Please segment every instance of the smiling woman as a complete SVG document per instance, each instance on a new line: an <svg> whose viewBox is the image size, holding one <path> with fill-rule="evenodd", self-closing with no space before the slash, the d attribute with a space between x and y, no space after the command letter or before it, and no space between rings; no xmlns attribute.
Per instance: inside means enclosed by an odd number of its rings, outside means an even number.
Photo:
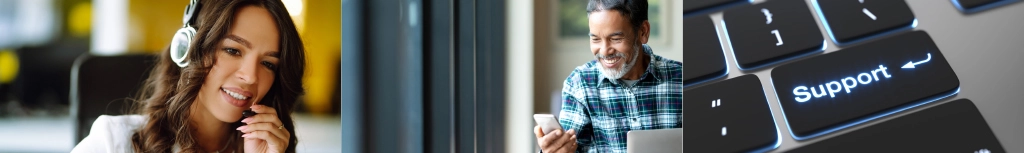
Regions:
<svg viewBox="0 0 1024 153"><path fill-rule="evenodd" d="M305 51L291 18L282 3L277 0L248 0L194 1L186 9L183 27L175 36L169 48L163 52L146 82L145 86L139 97L138 110L142 115L102 116L96 120L90 134L71 152L294 152L297 141L291 114L297 97L303 93L302 77L305 67ZM243 111L251 110L255 115L243 117Z"/></svg>

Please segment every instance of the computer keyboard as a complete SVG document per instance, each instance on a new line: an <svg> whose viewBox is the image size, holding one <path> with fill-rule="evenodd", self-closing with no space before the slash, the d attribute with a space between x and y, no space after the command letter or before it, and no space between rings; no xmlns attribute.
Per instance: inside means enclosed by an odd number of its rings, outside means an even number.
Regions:
<svg viewBox="0 0 1024 153"><path fill-rule="evenodd" d="M691 126L683 130L704 131L711 132L694 132L684 137L684 143L688 144L684 151L691 152L742 152L756 150L771 150L779 144L779 133L760 82L756 75L746 75L712 84L699 88L686 91L684 99L683 125L702 125L700 126ZM727 145L713 145L715 144L729 144Z"/></svg>
<svg viewBox="0 0 1024 153"><path fill-rule="evenodd" d="M701 14L701 12L715 11L721 8L725 8L732 4L742 4L751 2L749 0L684 0L684 14Z"/></svg>
<svg viewBox="0 0 1024 153"><path fill-rule="evenodd" d="M1018 1L1019 0L952 0L954 6L961 11L965 13L973 13L988 9L995 7L1000 6Z"/></svg>
<svg viewBox="0 0 1024 153"><path fill-rule="evenodd" d="M683 61L688 61L694 63L702 63L700 64L684 64L684 86L692 84L698 84L697 81L708 80L725 76L727 74L726 59L723 51L722 44L718 37L717 29L710 17L706 16L700 16L684 19L684 36L685 40L684 49L684 57Z"/></svg>
<svg viewBox="0 0 1024 153"><path fill-rule="evenodd" d="M817 29L817 25L811 12L803 0L777 0L751 5L737 7L724 11L723 19L724 30L731 45L740 70L749 70L759 68L781 60L816 51L823 51L825 44L821 32Z"/></svg>
<svg viewBox="0 0 1024 153"><path fill-rule="evenodd" d="M821 17L826 29L830 34L831 39L840 46L845 46L863 40L870 40L869 36L885 36L883 32L896 31L915 27L916 19L905 0L813 0L811 2L815 7Z"/></svg>
<svg viewBox="0 0 1024 153"><path fill-rule="evenodd" d="M930 105L934 102L951 99L960 92L961 80L928 31L916 28L919 21L905 0L770 0L747 4L734 4L741 1L704 1L700 3L684 0L684 41L684 152L959 152L1006 152L974 103L966 99ZM1004 1L953 1L930 1L952 5L964 14L971 14L1008 3ZM784 138L802 142L791 150L778 150ZM823 54L830 43L843 48ZM732 65L739 71L729 71Z"/></svg>
<svg viewBox="0 0 1024 153"><path fill-rule="evenodd" d="M791 131L797 141L810 138L884 115L933 101L955 93L960 85L959 80L940 51L925 31L913 31L847 48L834 52L776 67L771 71L771 79Z"/></svg>
<svg viewBox="0 0 1024 153"><path fill-rule="evenodd" d="M981 114L972 102L966 99L960 99L943 104L891 120L887 121L799 148L786 152L801 153L821 153L825 152L836 153L894 152L950 152L977 153L1006 152L999 142Z"/></svg>

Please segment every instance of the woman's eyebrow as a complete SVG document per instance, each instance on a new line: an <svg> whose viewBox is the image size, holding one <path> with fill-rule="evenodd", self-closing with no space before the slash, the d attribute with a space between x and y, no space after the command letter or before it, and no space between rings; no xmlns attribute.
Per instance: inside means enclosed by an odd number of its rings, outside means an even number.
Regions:
<svg viewBox="0 0 1024 153"><path fill-rule="evenodd" d="M278 51L269 51L265 53L264 52L264 56L279 57L281 57L278 55L280 55Z"/></svg>
<svg viewBox="0 0 1024 153"><path fill-rule="evenodd" d="M226 39L228 39L236 42L241 44L248 49L251 49L252 47L250 42L236 35L230 34L226 36ZM265 56L279 57L279 52L277 51L270 51L263 54Z"/></svg>
<svg viewBox="0 0 1024 153"><path fill-rule="evenodd" d="M251 49L252 47L250 42L238 36L231 34L230 34L226 36L226 39L232 40L236 42L241 44L248 49Z"/></svg>

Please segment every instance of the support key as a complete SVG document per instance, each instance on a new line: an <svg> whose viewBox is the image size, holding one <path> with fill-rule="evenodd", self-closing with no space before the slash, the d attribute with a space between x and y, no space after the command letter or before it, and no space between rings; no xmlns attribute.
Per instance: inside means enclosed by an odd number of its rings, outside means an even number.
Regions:
<svg viewBox="0 0 1024 153"><path fill-rule="evenodd" d="M771 79L785 117L795 140L803 140L818 136L858 124L946 97L958 93L960 84L958 78L928 34L923 31L915 31L876 41L778 67L772 70Z"/></svg>

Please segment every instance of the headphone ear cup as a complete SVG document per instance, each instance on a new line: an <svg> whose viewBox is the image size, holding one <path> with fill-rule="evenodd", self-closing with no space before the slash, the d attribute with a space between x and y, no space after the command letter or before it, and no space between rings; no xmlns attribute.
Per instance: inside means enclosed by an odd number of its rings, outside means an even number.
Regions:
<svg viewBox="0 0 1024 153"><path fill-rule="evenodd" d="M178 30L175 34L172 40L170 48L170 55L172 60L177 65L182 68L188 66L189 62L187 58L190 52L192 41L196 33L195 29L191 27L185 27Z"/></svg>

